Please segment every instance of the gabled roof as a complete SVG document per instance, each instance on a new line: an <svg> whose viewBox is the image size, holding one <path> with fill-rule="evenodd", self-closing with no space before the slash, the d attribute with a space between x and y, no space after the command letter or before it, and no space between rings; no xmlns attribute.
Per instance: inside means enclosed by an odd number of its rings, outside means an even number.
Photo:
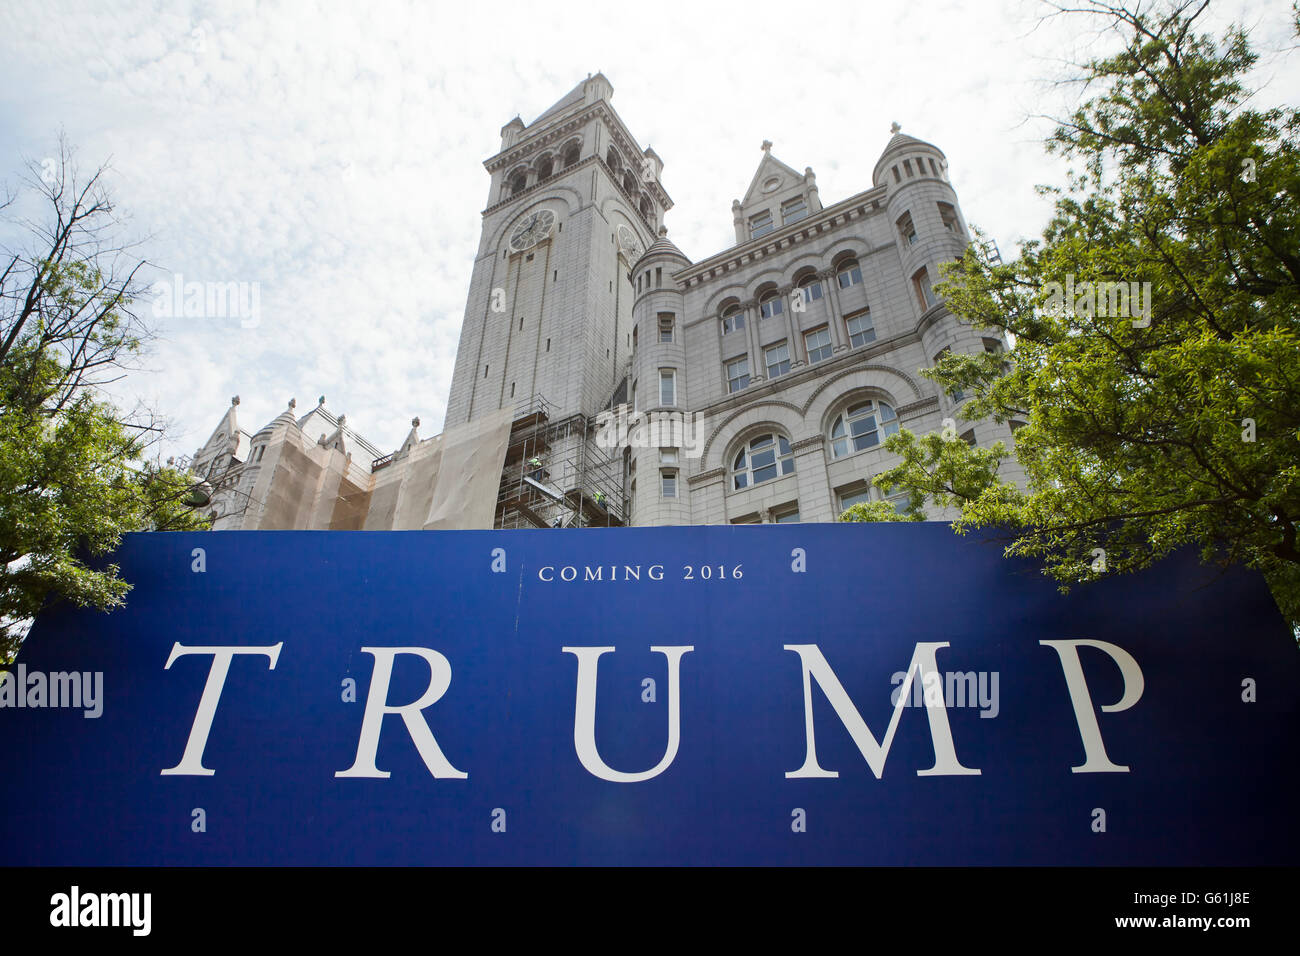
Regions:
<svg viewBox="0 0 1300 956"><path fill-rule="evenodd" d="M240 430L237 420L236 409L239 403L239 396L234 396L223 417L205 443L201 447L197 457L210 449L228 445L232 454L237 447Z"/></svg>
<svg viewBox="0 0 1300 956"><path fill-rule="evenodd" d="M769 148L764 148L764 155L757 168L742 202L742 206L748 207L750 203L773 193L780 192L803 183L805 176L772 155ZM777 188L766 193L761 191L761 184L774 176L782 181Z"/></svg>

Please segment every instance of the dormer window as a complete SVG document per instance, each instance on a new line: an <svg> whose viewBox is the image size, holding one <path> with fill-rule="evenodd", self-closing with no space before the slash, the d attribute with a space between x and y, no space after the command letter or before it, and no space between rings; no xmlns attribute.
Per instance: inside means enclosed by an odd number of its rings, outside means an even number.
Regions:
<svg viewBox="0 0 1300 956"><path fill-rule="evenodd" d="M771 211L765 210L750 218L749 222L751 239L757 239L774 231L775 227Z"/></svg>
<svg viewBox="0 0 1300 956"><path fill-rule="evenodd" d="M782 221L785 226L798 221L806 217L808 212L806 202L803 197L799 197L783 202L781 207Z"/></svg>

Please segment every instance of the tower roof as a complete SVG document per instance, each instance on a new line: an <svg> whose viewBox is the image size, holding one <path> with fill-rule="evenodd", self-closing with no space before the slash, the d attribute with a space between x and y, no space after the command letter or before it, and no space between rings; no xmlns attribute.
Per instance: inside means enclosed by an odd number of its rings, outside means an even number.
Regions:
<svg viewBox="0 0 1300 956"><path fill-rule="evenodd" d="M585 80L576 85L572 90L537 117L530 125L534 125L550 117L583 100Z"/></svg>
<svg viewBox="0 0 1300 956"><path fill-rule="evenodd" d="M588 88L593 81L598 81L598 85L603 88L607 95L612 92L612 85L600 72L589 76L578 84L564 96L538 116L528 127L531 127L586 101ZM600 90L596 94L599 98Z"/></svg>
<svg viewBox="0 0 1300 956"><path fill-rule="evenodd" d="M689 265L691 261L672 241L667 238L667 228L661 225L658 237L646 250L638 260L638 264L648 258L664 255L679 258Z"/></svg>
<svg viewBox="0 0 1300 956"><path fill-rule="evenodd" d="M918 149L931 152L946 162L946 156L938 147L931 143L901 132L896 122L891 128L892 135L876 164L873 170L873 184L878 185L883 181L881 177L892 157L904 151Z"/></svg>

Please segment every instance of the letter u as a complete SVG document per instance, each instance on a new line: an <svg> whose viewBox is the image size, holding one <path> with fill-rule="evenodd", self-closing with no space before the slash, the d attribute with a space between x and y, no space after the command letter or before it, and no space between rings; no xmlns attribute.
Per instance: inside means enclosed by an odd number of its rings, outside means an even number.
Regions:
<svg viewBox="0 0 1300 956"><path fill-rule="evenodd" d="M562 652L574 654L578 660L574 731L574 742L577 755L584 768L598 778L612 782L625 783L641 782L656 777L669 767L675 758L680 742L680 662L683 655L694 650L694 646L651 646L650 651L665 654L668 666L668 706L669 714L668 741L664 756L656 766L649 770L637 773L627 773L614 770L604 763L598 752L595 740L595 719L598 661L601 655L616 650L611 646L601 647L563 647Z"/></svg>

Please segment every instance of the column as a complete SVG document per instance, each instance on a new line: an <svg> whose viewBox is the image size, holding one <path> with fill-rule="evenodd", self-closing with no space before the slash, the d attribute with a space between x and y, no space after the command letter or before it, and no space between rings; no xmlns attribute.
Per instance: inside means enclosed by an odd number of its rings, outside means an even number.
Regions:
<svg viewBox="0 0 1300 956"><path fill-rule="evenodd" d="M758 310L757 300L752 299L742 303L745 316L746 329L750 360L750 378L751 384L765 380L766 365L760 361L762 357L757 338Z"/></svg>
<svg viewBox="0 0 1300 956"><path fill-rule="evenodd" d="M829 304L830 317L829 322L833 345L833 352L837 353L847 349L849 345L844 326L844 321L838 296L838 282L834 269L826 269L817 274L822 281Z"/></svg>
<svg viewBox="0 0 1300 956"><path fill-rule="evenodd" d="M778 291L781 297L786 322L791 360L791 370L806 365L807 361L804 342L791 304L793 287L788 285L781 287ZM802 295L801 291L794 294Z"/></svg>

